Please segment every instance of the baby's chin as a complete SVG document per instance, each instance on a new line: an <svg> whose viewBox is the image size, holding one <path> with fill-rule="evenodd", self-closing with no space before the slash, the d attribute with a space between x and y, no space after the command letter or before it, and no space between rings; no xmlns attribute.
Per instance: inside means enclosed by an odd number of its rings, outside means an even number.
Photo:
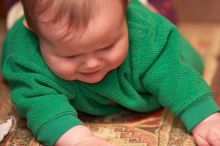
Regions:
<svg viewBox="0 0 220 146"><path fill-rule="evenodd" d="M85 83L94 84L99 82L102 81L106 74L100 75L101 74L97 75L91 76L86 76L82 75L78 76L78 78L69 77L65 77L61 76L59 77L61 78L68 81L80 81Z"/></svg>
<svg viewBox="0 0 220 146"><path fill-rule="evenodd" d="M85 83L92 84L98 83L104 78L97 80L78 80Z"/></svg>
<svg viewBox="0 0 220 146"><path fill-rule="evenodd" d="M93 84L101 82L105 76L106 75L103 75L101 76L89 77L77 79L80 81L86 83Z"/></svg>
<svg viewBox="0 0 220 146"><path fill-rule="evenodd" d="M98 72L93 74L79 74L78 78L75 80L78 80L85 83L95 84L96 83L101 82L106 75L109 71L107 70L102 70Z"/></svg>

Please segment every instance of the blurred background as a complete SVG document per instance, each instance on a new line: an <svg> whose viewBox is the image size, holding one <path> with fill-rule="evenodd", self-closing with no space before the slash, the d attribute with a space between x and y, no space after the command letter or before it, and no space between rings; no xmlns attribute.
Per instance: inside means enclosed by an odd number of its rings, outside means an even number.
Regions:
<svg viewBox="0 0 220 146"><path fill-rule="evenodd" d="M219 16L220 8L220 0L171 0L171 1L173 4L177 14L180 22L207 22L220 23L220 14Z"/></svg>
<svg viewBox="0 0 220 146"><path fill-rule="evenodd" d="M166 0L164 1L169 1L172 3L173 7L175 10L178 17L178 19L181 23L181 21L199 22L203 21L214 22L220 23L220 18L219 14L220 10L220 0ZM3 19L4 19L6 15L6 10L17 0L0 0L0 18ZM161 2L165 0L151 0L153 4L153 1Z"/></svg>

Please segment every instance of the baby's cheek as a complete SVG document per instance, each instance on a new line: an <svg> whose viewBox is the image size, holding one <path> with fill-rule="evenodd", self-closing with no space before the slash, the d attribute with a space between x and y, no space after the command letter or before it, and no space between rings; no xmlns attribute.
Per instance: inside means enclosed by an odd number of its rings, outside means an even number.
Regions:
<svg viewBox="0 0 220 146"><path fill-rule="evenodd" d="M117 67L121 65L125 59L127 55L127 48L124 49L116 52L113 53L115 54L112 54L111 58L110 56L110 59L112 63L113 65L114 63L114 67Z"/></svg>
<svg viewBox="0 0 220 146"><path fill-rule="evenodd" d="M54 64L54 65L50 67L53 72L58 76L64 79L68 80L72 80L74 76L76 73L76 69L73 65L66 63L61 63L57 64Z"/></svg>

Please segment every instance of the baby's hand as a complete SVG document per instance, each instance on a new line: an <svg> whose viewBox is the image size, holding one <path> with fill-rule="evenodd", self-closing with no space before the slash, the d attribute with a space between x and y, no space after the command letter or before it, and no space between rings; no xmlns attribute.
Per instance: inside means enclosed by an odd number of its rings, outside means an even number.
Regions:
<svg viewBox="0 0 220 146"><path fill-rule="evenodd" d="M59 138L55 144L55 146L113 146L112 144L105 140L93 135L92 131L88 128L82 125L79 125L72 128L65 133Z"/></svg>
<svg viewBox="0 0 220 146"><path fill-rule="evenodd" d="M208 117L196 126L192 131L193 136L197 145L200 146L220 146L220 113L214 113Z"/></svg>
<svg viewBox="0 0 220 146"><path fill-rule="evenodd" d="M75 146L114 146L112 144L105 140L95 136L88 136L90 137L85 137L85 138L74 145Z"/></svg>

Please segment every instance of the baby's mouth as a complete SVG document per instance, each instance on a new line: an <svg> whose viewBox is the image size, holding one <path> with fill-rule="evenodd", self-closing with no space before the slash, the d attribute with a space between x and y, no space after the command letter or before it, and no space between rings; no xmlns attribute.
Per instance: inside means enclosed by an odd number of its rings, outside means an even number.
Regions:
<svg viewBox="0 0 220 146"><path fill-rule="evenodd" d="M96 74L102 70L103 69L101 69L94 71L92 71L88 72L90 71L86 72L79 72L82 74L86 76L91 76Z"/></svg>

